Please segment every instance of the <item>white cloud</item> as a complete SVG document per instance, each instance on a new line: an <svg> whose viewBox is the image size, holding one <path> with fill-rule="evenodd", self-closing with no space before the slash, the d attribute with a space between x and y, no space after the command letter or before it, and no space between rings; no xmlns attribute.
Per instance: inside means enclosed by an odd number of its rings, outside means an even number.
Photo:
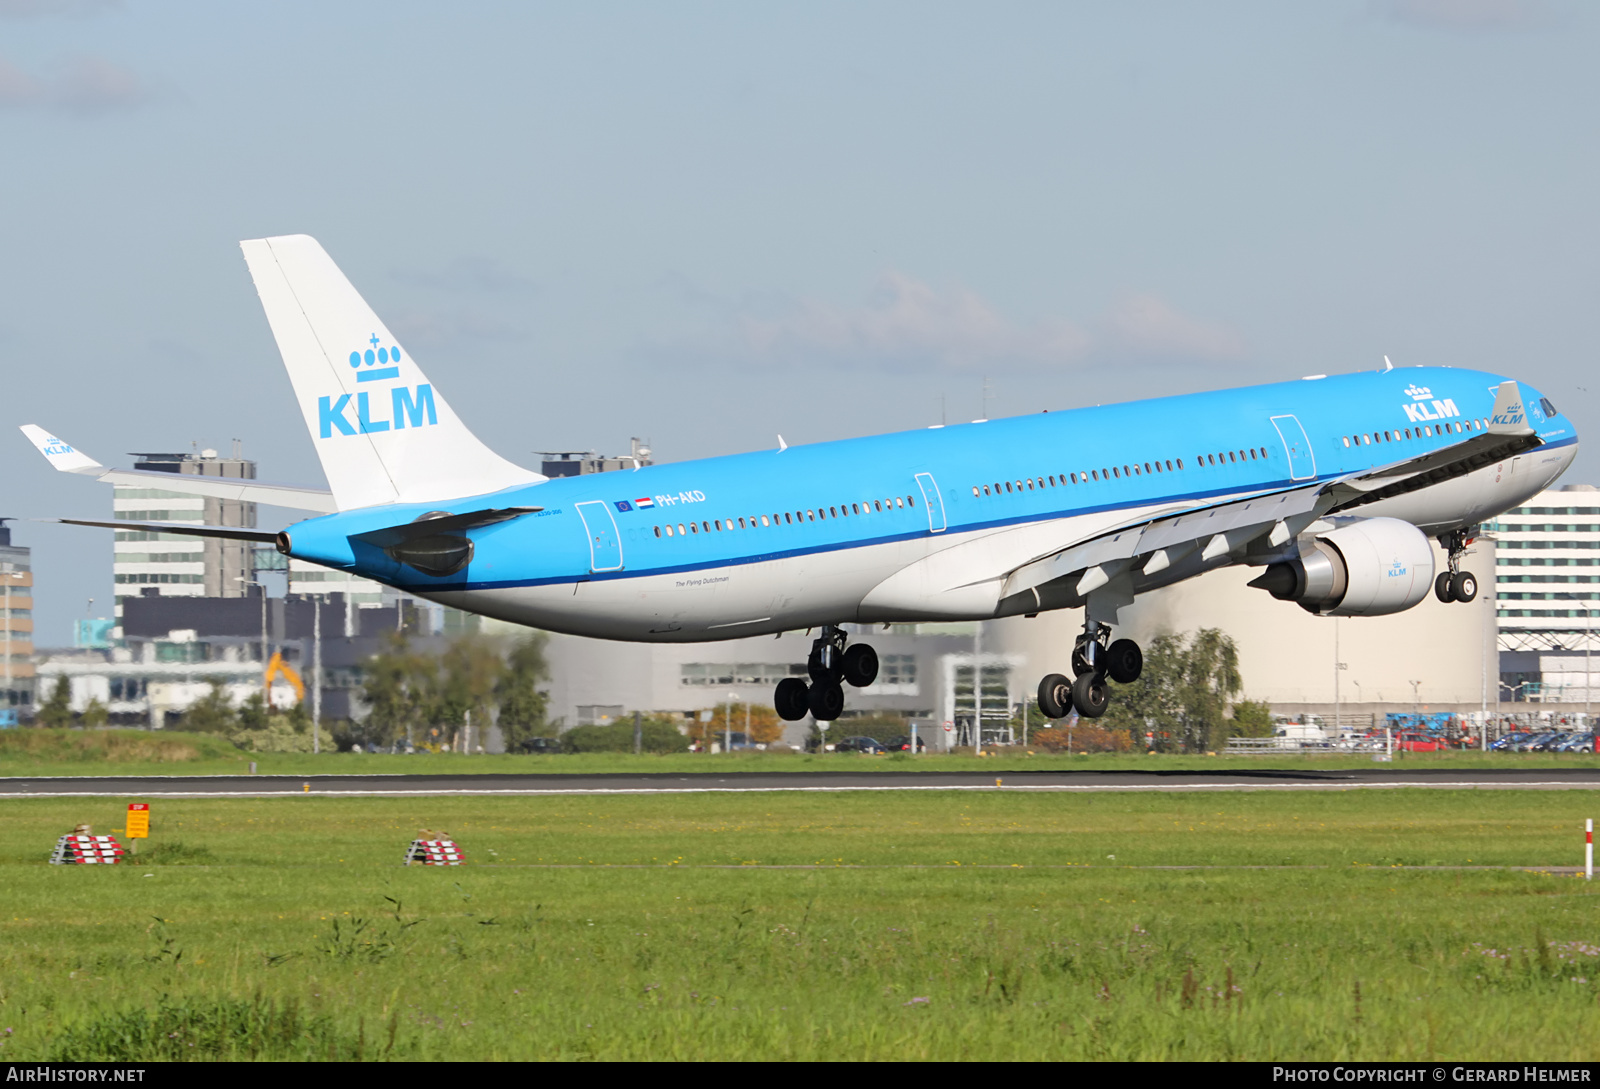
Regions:
<svg viewBox="0 0 1600 1089"><path fill-rule="evenodd" d="M896 271L885 276L862 304L849 307L803 299L778 316L740 318L739 329L742 353L781 363L804 361L893 369L934 365L953 370L973 370L1012 366L1069 367L1108 357L1237 360L1246 353L1243 338L1228 326L1184 315L1157 296L1142 294L1125 297L1101 317L1084 325L1061 317L1026 323L1013 321L975 292L962 286L938 288Z"/></svg>
<svg viewBox="0 0 1600 1089"><path fill-rule="evenodd" d="M900 273L889 273L861 306L841 307L813 300L801 302L791 314L775 318L745 318L742 333L746 345L763 354L780 358L825 356L844 361L874 361L883 366L931 361L953 368L968 368L1006 360L1039 364L1072 362L1084 356L1090 342L1084 331L1067 321L1047 321L1024 327L1014 324L973 291L959 286L942 290Z"/></svg>
<svg viewBox="0 0 1600 1089"><path fill-rule="evenodd" d="M131 70L99 56L81 56L65 63L51 76L35 76L0 57L0 107L53 109L82 114L99 114L141 106L153 97L153 90L147 80Z"/></svg>
<svg viewBox="0 0 1600 1089"><path fill-rule="evenodd" d="M1210 360L1237 360L1245 354L1245 345L1239 333L1227 326L1203 321L1181 314L1157 296L1142 294L1125 297L1114 306L1103 321L1104 340L1108 346L1136 354L1196 358Z"/></svg>

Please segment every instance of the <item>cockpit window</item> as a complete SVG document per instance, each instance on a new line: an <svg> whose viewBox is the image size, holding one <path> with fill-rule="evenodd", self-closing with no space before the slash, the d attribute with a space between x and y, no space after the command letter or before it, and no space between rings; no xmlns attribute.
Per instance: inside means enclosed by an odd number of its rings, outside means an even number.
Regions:
<svg viewBox="0 0 1600 1089"><path fill-rule="evenodd" d="M1545 397L1540 397L1540 405L1547 417L1553 417L1559 414L1549 399Z"/></svg>

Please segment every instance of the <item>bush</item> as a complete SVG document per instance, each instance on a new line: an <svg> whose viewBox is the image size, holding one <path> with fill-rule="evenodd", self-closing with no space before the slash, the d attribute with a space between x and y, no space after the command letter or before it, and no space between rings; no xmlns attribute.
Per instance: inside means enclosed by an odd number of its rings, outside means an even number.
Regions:
<svg viewBox="0 0 1600 1089"><path fill-rule="evenodd" d="M605 726L579 726L565 732L560 737L562 751L570 753L601 752L633 752L633 721L629 720ZM689 740L668 720L651 716L642 721L642 750L648 753L663 754L689 751Z"/></svg>
<svg viewBox="0 0 1600 1089"><path fill-rule="evenodd" d="M1069 750L1069 730L1064 727L1050 727L1032 731L1029 742L1035 747L1048 752L1057 753L1072 751L1083 752L1128 752L1133 748L1132 739L1127 731L1079 724L1071 729Z"/></svg>

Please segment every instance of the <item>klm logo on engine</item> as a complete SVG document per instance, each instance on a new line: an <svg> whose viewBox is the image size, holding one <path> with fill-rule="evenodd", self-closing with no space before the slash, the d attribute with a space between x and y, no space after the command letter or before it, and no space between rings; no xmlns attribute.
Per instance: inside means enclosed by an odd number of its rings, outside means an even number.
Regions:
<svg viewBox="0 0 1600 1089"><path fill-rule="evenodd" d="M1402 406L1410 422L1421 423L1459 417L1462 413L1451 399L1431 399L1431 389L1411 384L1404 392L1412 398L1412 402Z"/></svg>
<svg viewBox="0 0 1600 1089"><path fill-rule="evenodd" d="M1408 568L1403 561L1397 560L1391 563L1386 573L1387 577L1391 578L1404 577L1408 574Z"/></svg>
<svg viewBox="0 0 1600 1089"><path fill-rule="evenodd" d="M321 438L343 435L371 434L438 424L437 413L431 385L424 383L414 387L396 386L390 389L320 397L318 401L319 434ZM355 377L358 384L399 378L402 354L398 346L383 346L378 336L374 333L369 339L370 348L349 353L349 365L357 371ZM388 404L384 404L386 392Z"/></svg>

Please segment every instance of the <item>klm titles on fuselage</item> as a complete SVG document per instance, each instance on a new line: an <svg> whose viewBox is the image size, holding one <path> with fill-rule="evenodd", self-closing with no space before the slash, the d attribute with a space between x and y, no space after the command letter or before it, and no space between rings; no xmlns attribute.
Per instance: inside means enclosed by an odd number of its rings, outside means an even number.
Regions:
<svg viewBox="0 0 1600 1089"><path fill-rule="evenodd" d="M323 439L338 435L372 434L438 424L437 413L431 384L423 383L414 387L398 386L389 389L388 419L373 416L375 411L383 412L382 391L378 392L378 405L374 407L369 391L318 398L318 434ZM356 370L357 383L386 380L399 377L399 362L402 356L398 346L380 346L380 338L374 333L369 341L371 347L349 353L349 365ZM353 395L355 419L350 419Z"/></svg>
<svg viewBox="0 0 1600 1089"><path fill-rule="evenodd" d="M1411 423L1422 423L1460 417L1461 413L1451 398L1431 400L1432 411L1426 401L1431 398L1431 390L1426 387L1421 387L1411 384L1404 392L1413 398L1413 402L1402 406Z"/></svg>

